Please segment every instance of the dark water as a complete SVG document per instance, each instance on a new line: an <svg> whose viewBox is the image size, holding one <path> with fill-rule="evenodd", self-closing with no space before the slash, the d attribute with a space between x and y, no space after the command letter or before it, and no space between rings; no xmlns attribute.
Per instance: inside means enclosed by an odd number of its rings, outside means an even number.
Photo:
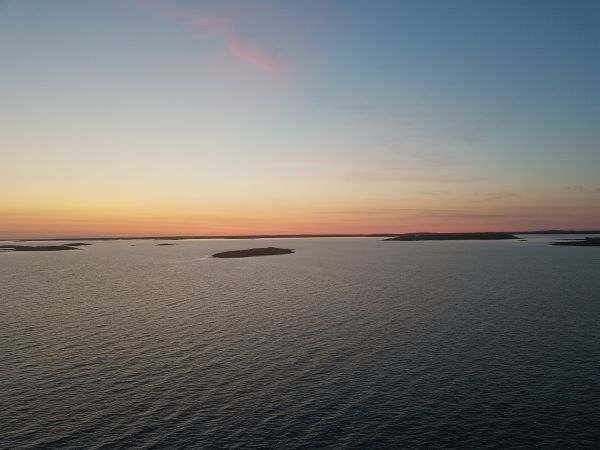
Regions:
<svg viewBox="0 0 600 450"><path fill-rule="evenodd" d="M186 241L158 248L153 241L99 242L78 252L0 254L0 447L7 448L465 448L600 448L600 248L550 247L542 237L523 242L381 242L375 239L342 239L259 241ZM237 260L214 260L206 257L214 252L268 245L297 248L296 254Z"/></svg>

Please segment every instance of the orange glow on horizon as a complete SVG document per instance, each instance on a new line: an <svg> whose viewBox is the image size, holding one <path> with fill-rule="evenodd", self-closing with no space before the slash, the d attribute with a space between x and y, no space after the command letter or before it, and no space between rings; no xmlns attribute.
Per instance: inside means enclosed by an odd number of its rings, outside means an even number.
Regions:
<svg viewBox="0 0 600 450"><path fill-rule="evenodd" d="M429 209L410 209L374 208L370 210L339 209L335 210L301 208L297 210L244 208L225 205L219 208L183 207L174 208L117 206L110 208L106 206L99 208L64 207L46 208L19 207L8 210L0 210L0 238L76 236L102 237L119 236L205 236L279 234L350 234L395 233L427 231L438 232L484 231L519 231L558 228L570 229L594 227L593 222L586 222L584 211L575 212L561 217L533 216L529 213L509 214L497 210L473 211Z"/></svg>

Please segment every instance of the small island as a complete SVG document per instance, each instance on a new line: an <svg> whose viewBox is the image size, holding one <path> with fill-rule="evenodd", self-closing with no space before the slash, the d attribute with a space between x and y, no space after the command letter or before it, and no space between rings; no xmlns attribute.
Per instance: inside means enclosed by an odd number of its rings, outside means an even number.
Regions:
<svg viewBox="0 0 600 450"><path fill-rule="evenodd" d="M593 247L600 247L600 237L587 237L580 240L571 240L551 243L551 245L564 246L570 246Z"/></svg>
<svg viewBox="0 0 600 450"><path fill-rule="evenodd" d="M515 236L507 233L489 232L476 232L474 233L410 233L402 234L392 238L384 239L384 241L431 241L454 240L502 240L519 239Z"/></svg>
<svg viewBox="0 0 600 450"><path fill-rule="evenodd" d="M38 246L17 245L0 245L0 252L8 252L12 251L16 252L21 251L28 251L32 252L41 251L55 251L74 250L78 250L77 246L65 245Z"/></svg>
<svg viewBox="0 0 600 450"><path fill-rule="evenodd" d="M255 248L244 250L239 250L222 252L211 255L215 258L239 258L261 256L276 255L280 255L294 253L295 249L288 249L272 247L267 247L265 248Z"/></svg>
<svg viewBox="0 0 600 450"><path fill-rule="evenodd" d="M159 243L155 245L158 246L172 246L176 244L168 243Z"/></svg>

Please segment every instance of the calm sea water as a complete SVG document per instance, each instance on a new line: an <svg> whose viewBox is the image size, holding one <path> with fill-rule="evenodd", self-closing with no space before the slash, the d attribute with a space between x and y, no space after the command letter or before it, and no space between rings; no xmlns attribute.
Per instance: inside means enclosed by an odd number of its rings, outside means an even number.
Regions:
<svg viewBox="0 0 600 450"><path fill-rule="evenodd" d="M376 239L233 240L181 241L172 246L158 246L152 241L97 242L79 251L48 253L0 253L0 448L359 448L600 448L600 248L553 247L540 237L523 242L382 242ZM213 260L208 255L220 251L270 245L297 249L296 254L244 259Z"/></svg>

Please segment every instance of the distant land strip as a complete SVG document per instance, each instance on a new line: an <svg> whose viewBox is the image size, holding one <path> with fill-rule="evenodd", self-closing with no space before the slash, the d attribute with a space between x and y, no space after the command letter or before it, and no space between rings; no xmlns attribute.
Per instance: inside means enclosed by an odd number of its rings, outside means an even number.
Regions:
<svg viewBox="0 0 600 450"><path fill-rule="evenodd" d="M271 247L265 248L256 248L221 252L211 255L215 258L241 258L261 256L281 255L294 253L295 249L290 249Z"/></svg>
<svg viewBox="0 0 600 450"><path fill-rule="evenodd" d="M506 233L484 232L480 232L478 233L409 233L390 238L383 239L386 241L431 241L454 240L497 240L518 239L518 237L513 234Z"/></svg>
<svg viewBox="0 0 600 450"><path fill-rule="evenodd" d="M53 251L76 250L78 249L77 246L63 245L36 246L16 245L0 245L0 252L20 252L25 251L30 252Z"/></svg>
<svg viewBox="0 0 600 450"><path fill-rule="evenodd" d="M556 242L551 243L552 245L561 246L571 246L594 247L600 247L600 238L592 238L588 237L581 240L567 240Z"/></svg>
<svg viewBox="0 0 600 450"><path fill-rule="evenodd" d="M7 241L22 242L45 242L75 240L90 241L142 240L175 240L198 239L286 239L309 238L351 238L356 237L371 238L388 238L400 236L408 233L386 233L352 234L332 234L270 234L248 235L221 235L157 236L131 236L109 237L88 237L74 236L76 237L32 238L28 239L22 238L6 238L1 240ZM519 235L527 235L546 234L550 235L567 234L600 234L600 230L536 230L534 231L518 231L494 232L501 233ZM425 234L426 232L410 233L411 234ZM470 234L469 232L456 234ZM473 233L484 233L482 232L470 232Z"/></svg>

